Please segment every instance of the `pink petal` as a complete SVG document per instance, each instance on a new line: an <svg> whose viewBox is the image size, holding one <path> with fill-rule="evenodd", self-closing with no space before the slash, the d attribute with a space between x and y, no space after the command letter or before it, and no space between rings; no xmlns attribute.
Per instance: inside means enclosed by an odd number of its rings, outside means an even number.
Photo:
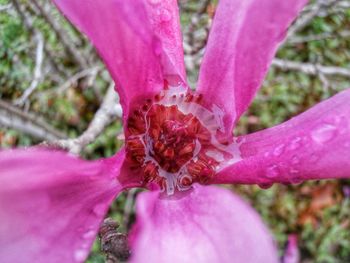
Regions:
<svg viewBox="0 0 350 263"><path fill-rule="evenodd" d="M124 151L109 159L104 160L87 162L61 152L51 151L43 149L29 149L27 150L12 150L0 152L0 261L6 263L37 262L35 263L83 262L87 257L101 222L111 202L123 187L116 179L119 173L119 169L124 159Z"/></svg>
<svg viewBox="0 0 350 263"><path fill-rule="evenodd" d="M142 193L137 200L137 221L134 235L131 240L132 250L132 257L131 262L153 262L181 263L192 262L237 262L267 262L271 263L278 262L275 246L267 230L259 217L251 207L227 190L211 186L197 186L191 191L187 191L172 197L164 197L155 192Z"/></svg>
<svg viewBox="0 0 350 263"><path fill-rule="evenodd" d="M216 175L215 183L242 183L268 185L276 182L285 183L299 183L305 180L315 179L346 178L350 178L350 88L321 103L320 103L304 113L280 125L249 135L241 137L237 140L242 142L240 149L243 160L224 169Z"/></svg>
<svg viewBox="0 0 350 263"><path fill-rule="evenodd" d="M288 240L287 244L283 258L282 263L299 263L300 261L300 255L298 247L298 238L296 234L291 234L288 236Z"/></svg>
<svg viewBox="0 0 350 263"><path fill-rule="evenodd" d="M116 88L120 96L125 120L129 111L129 103L136 96L148 93L160 92L163 88L164 78L169 78L166 76L179 74L179 80L185 78L180 73L184 73L182 45L179 30L179 21L177 8L175 1L168 1L158 7L150 6L143 0L126 1L122 0L106 0L102 1L88 0L54 0L64 15L91 39L108 68L117 85ZM152 14L160 11L158 17L149 18L148 12ZM170 15L170 20L166 21L164 14Z"/></svg>
<svg viewBox="0 0 350 263"><path fill-rule="evenodd" d="M199 77L198 92L205 94L212 101L226 112L225 122L226 126L226 132L231 133L234 123L247 108L261 84L264 78L278 46L285 36L287 28L308 0L220 0L217 8L206 51L201 68Z"/></svg>
<svg viewBox="0 0 350 263"><path fill-rule="evenodd" d="M148 3L147 7L153 31L158 37L161 41L162 47L165 51L166 55L163 61L162 60L163 69L166 73L166 75L173 75L180 74L180 75L184 81L186 78L186 74L184 62L184 55L182 41L182 36L180 23L179 10L177 0L148 1L142 0ZM173 72L171 71L176 70Z"/></svg>

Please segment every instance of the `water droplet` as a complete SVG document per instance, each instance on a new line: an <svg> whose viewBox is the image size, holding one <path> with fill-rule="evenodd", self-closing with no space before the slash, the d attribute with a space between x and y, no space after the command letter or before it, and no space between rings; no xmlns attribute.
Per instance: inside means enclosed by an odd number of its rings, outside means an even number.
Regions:
<svg viewBox="0 0 350 263"><path fill-rule="evenodd" d="M273 154L276 156L280 156L284 151L285 146L286 145L282 144L278 146L274 149Z"/></svg>
<svg viewBox="0 0 350 263"><path fill-rule="evenodd" d="M333 138L334 138L336 131L337 130L335 126L330 124L321 124L323 125L319 125L316 129L312 131L311 136L314 141L318 143L324 143L331 140Z"/></svg>
<svg viewBox="0 0 350 263"><path fill-rule="evenodd" d="M270 187L274 184L272 183L261 183L257 185L259 186L259 187L263 189L267 189L272 188Z"/></svg>
<svg viewBox="0 0 350 263"><path fill-rule="evenodd" d="M101 204L97 204L93 209L93 213L94 212L96 216L103 216L105 212L105 205Z"/></svg>
<svg viewBox="0 0 350 263"><path fill-rule="evenodd" d="M157 5L163 0L148 0L149 3L153 5Z"/></svg>
<svg viewBox="0 0 350 263"><path fill-rule="evenodd" d="M278 176L279 174L279 169L277 165L271 165L271 166L267 168L266 173L266 177L270 178L274 178Z"/></svg>
<svg viewBox="0 0 350 263"><path fill-rule="evenodd" d="M162 48L159 42L155 42L153 45L153 49L155 53L157 56L161 55L162 51Z"/></svg>
<svg viewBox="0 0 350 263"><path fill-rule="evenodd" d="M346 142L345 145L346 148L350 148L350 142Z"/></svg>
<svg viewBox="0 0 350 263"><path fill-rule="evenodd" d="M301 145L302 139L301 137L298 137L294 138L291 142L288 147L289 150L294 150L298 149Z"/></svg>
<svg viewBox="0 0 350 263"><path fill-rule="evenodd" d="M318 155L313 153L310 157L309 159L310 163L316 163L320 158Z"/></svg>
<svg viewBox="0 0 350 263"><path fill-rule="evenodd" d="M163 9L162 11L161 9L160 16L161 21L166 22L170 21L172 17L171 13L166 9Z"/></svg>
<svg viewBox="0 0 350 263"><path fill-rule="evenodd" d="M292 159L292 164L294 164L295 165L300 163L300 161L299 157L295 156L293 156Z"/></svg>
<svg viewBox="0 0 350 263"><path fill-rule="evenodd" d="M294 168L290 168L292 169L289 169L289 179L290 183L294 184L298 184L302 182L303 182L303 180L300 176L300 171Z"/></svg>
<svg viewBox="0 0 350 263"><path fill-rule="evenodd" d="M295 176L290 178L290 183L293 184L299 184L303 182L303 179L298 176Z"/></svg>
<svg viewBox="0 0 350 263"><path fill-rule="evenodd" d="M78 249L74 251L74 259L78 262L83 262L86 258L88 253L86 249Z"/></svg>
<svg viewBox="0 0 350 263"><path fill-rule="evenodd" d="M86 239L88 239L94 237L96 234L97 233L93 230L89 230L83 234L83 238Z"/></svg>

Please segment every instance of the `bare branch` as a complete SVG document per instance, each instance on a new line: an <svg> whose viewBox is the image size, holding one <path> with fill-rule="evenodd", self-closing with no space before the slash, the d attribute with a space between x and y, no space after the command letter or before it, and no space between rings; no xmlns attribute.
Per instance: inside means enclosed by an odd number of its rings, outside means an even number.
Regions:
<svg viewBox="0 0 350 263"><path fill-rule="evenodd" d="M37 41L36 56L35 63L34 76L32 81L30 85L25 91L20 98L15 101L14 104L17 105L23 105L29 97L37 87L42 79L42 66L44 58L44 51L43 53L44 47L44 40L42 34L38 31L37 30L35 37Z"/></svg>
<svg viewBox="0 0 350 263"><path fill-rule="evenodd" d="M76 82L81 79L89 76L93 76L97 74L102 68L99 66L94 66L96 67L89 68L78 72L72 76L62 84L62 85L55 89L47 91L47 93L54 95L55 94L61 94L67 90L69 88L74 85L75 85ZM42 93L41 95L37 95L39 96L43 95Z"/></svg>
<svg viewBox="0 0 350 263"><path fill-rule="evenodd" d="M137 189L136 188L130 189L128 192L126 200L124 207L123 223L126 228L128 226L130 221L130 217L132 213L132 210L135 198L135 193L136 195Z"/></svg>
<svg viewBox="0 0 350 263"><path fill-rule="evenodd" d="M37 116L31 113L24 112L8 103L4 101L0 100L0 126L4 127L11 128L18 130L32 136L37 139L41 140L52 141L66 138L66 135L65 135L48 124L43 120Z"/></svg>
<svg viewBox="0 0 350 263"><path fill-rule="evenodd" d="M322 75L327 76L339 76L347 78L350 78L350 70L345 68L330 66L324 66L319 64L305 63L296 62L285 60L278 59L274 59L272 63L273 66L279 68L283 70L286 70L299 71L309 75L313 75L316 76L321 73Z"/></svg>
<svg viewBox="0 0 350 263"><path fill-rule="evenodd" d="M77 138L57 141L46 144L52 146L63 148L68 150L74 154L79 154L83 150L85 146L89 144L95 140L97 136L101 134L105 128L107 126L113 122L117 117L122 118L122 109L119 103L119 99L117 94L114 89L114 84L112 83L108 89L100 108L96 113L94 117L86 131L81 135Z"/></svg>
<svg viewBox="0 0 350 263"><path fill-rule="evenodd" d="M294 36L288 40L288 44L296 44L322 40L334 38L349 38L350 36L350 31L348 30L344 30L346 31L338 32L326 32L321 34L304 36Z"/></svg>
<svg viewBox="0 0 350 263"><path fill-rule="evenodd" d="M32 19L28 16L25 13L21 8L19 2L16 0L11 0L16 11L20 17L28 31L34 34L35 35L42 33L34 27ZM44 43L44 52L46 53L49 60L50 64L54 70L63 75L67 75L65 71L61 69L60 65L57 65L53 58L55 57L51 50L45 45L45 41Z"/></svg>
<svg viewBox="0 0 350 263"><path fill-rule="evenodd" d="M287 39L288 39L305 28L315 17L319 15L321 11L323 11L331 6L337 2L339 0L318 0L313 6L313 8L309 11L301 15L296 21L289 29L287 35Z"/></svg>
<svg viewBox="0 0 350 263"><path fill-rule="evenodd" d="M87 62L83 55L81 54L80 53L74 45L67 33L64 31L62 29L47 11L35 0L30 0L39 11L43 17L53 29L55 33L58 37L63 45L66 51L74 60L81 68L83 68L87 67Z"/></svg>
<svg viewBox="0 0 350 263"><path fill-rule="evenodd" d="M4 5L1 5L0 8L0 12L5 11L6 11L12 7L12 4L8 4Z"/></svg>

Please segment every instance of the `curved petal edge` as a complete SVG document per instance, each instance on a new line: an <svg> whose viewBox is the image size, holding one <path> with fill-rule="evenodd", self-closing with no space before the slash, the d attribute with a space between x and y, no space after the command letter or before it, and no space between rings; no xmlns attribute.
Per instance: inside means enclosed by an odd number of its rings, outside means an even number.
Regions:
<svg viewBox="0 0 350 263"><path fill-rule="evenodd" d="M124 159L124 151L109 159L94 161L84 161L63 152L53 151L40 148L32 148L5 151L0 151L0 261L6 263L19 263L30 262L45 263L50 262L55 263L61 262L72 263L82 262L87 258L101 222L110 204L117 194L123 189L116 179L118 170Z"/></svg>
<svg viewBox="0 0 350 263"><path fill-rule="evenodd" d="M132 250L133 252L131 262L135 263L144 262L145 257L150 262L183 262L232 262L233 258L237 262L251 263L256 262L278 262L275 245L263 223L255 211L239 198L227 190L211 186L204 187L196 185L193 190L178 194L172 197L161 196L156 192L142 193L137 200L137 221L131 241Z"/></svg>
<svg viewBox="0 0 350 263"><path fill-rule="evenodd" d="M350 89L348 89L316 105L307 111L280 125L248 135L239 137L242 160L220 171L216 176L212 183L239 183L268 185L274 183L300 183L306 180L323 179L350 178Z"/></svg>
<svg viewBox="0 0 350 263"><path fill-rule="evenodd" d="M231 133L234 124L249 105L257 91L260 87L278 47L284 38L288 27L298 13L307 2L307 0L247 0L243 1L239 0L220 0L216 12L212 28L210 33L206 50L200 70L198 88L198 92L202 93L209 98L212 102L225 111L225 127L227 133Z"/></svg>

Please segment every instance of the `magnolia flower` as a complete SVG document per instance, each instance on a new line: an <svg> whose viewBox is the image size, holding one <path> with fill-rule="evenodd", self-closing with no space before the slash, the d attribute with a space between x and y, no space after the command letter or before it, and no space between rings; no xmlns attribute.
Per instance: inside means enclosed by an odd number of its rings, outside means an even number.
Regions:
<svg viewBox="0 0 350 263"><path fill-rule="evenodd" d="M257 184L264 186L276 183L297 183L310 179L343 178L350 176L349 89L317 105L308 111L276 127L236 138L232 136L234 125L250 103L261 84L279 44L283 39L288 27L306 2L305 0L220 0L218 6L201 67L196 91L192 93L186 82L185 70L177 4L175 0L103 0L54 0L58 7L67 18L91 39L107 66L116 84L123 108L123 121L126 140L125 147L110 158L94 161L84 161L63 152L40 148L0 151L0 262L83 262L87 257L101 222L110 204L121 191L133 187L143 187L152 190L138 195L136 206L137 219L130 237L132 253L131 262L278 262L276 247L266 228L252 208L229 191L208 184L234 183Z"/></svg>

